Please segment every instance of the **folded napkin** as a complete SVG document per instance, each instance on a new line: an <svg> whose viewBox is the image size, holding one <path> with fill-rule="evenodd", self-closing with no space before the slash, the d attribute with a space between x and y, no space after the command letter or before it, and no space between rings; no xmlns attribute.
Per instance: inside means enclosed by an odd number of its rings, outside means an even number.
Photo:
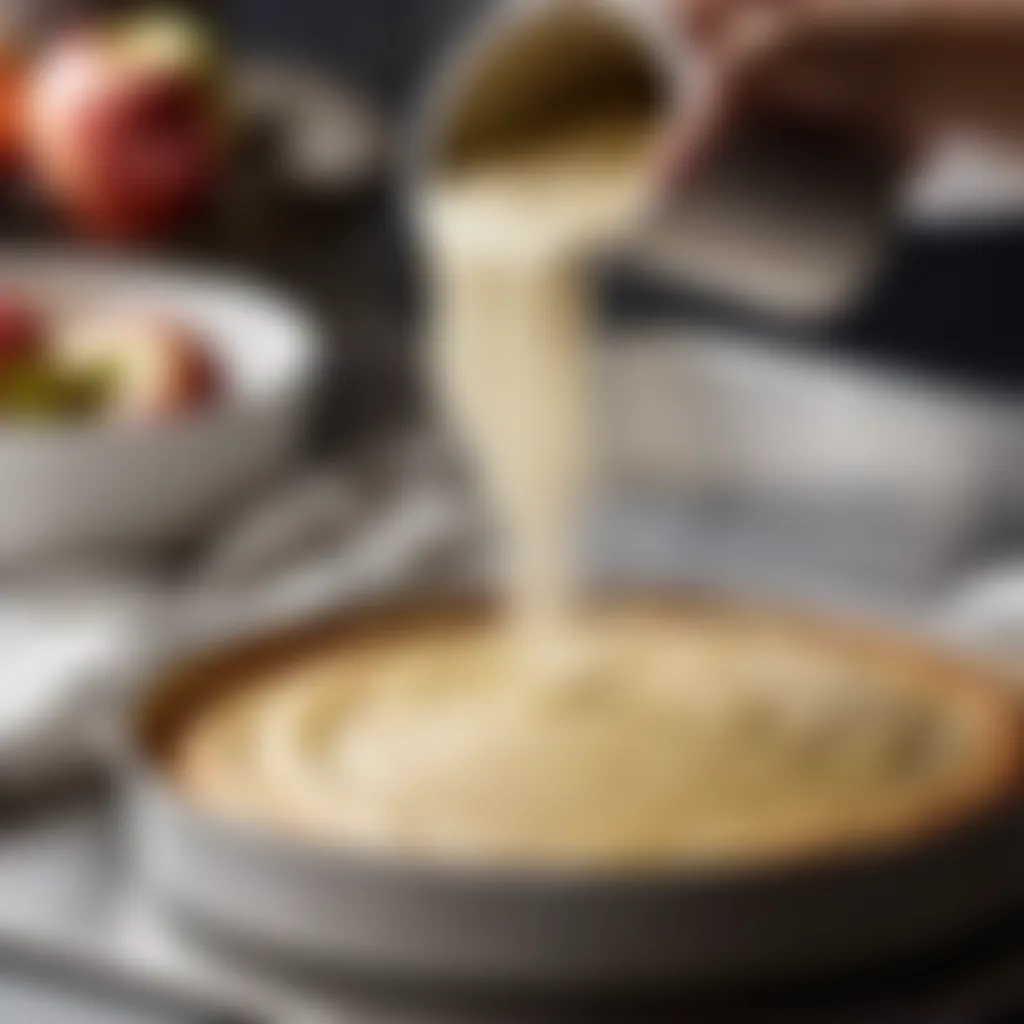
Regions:
<svg viewBox="0 0 1024 1024"><path fill-rule="evenodd" d="M163 596L144 577L125 571L78 566L30 583L9 584L0 591L0 648L3 652L3 679L0 688L0 792L11 794L62 780L91 761L95 753L96 733L103 712L123 691L127 674L143 653L140 642L152 632Z"/></svg>
<svg viewBox="0 0 1024 1024"><path fill-rule="evenodd" d="M941 624L945 632L978 651L996 658L1024 685L1024 560L1008 560L977 573L956 588L944 605Z"/></svg>

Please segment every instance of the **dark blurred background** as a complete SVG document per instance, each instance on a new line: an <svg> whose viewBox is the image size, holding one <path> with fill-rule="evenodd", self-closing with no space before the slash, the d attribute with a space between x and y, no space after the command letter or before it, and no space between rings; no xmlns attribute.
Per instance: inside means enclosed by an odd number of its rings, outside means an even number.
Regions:
<svg viewBox="0 0 1024 1024"><path fill-rule="evenodd" d="M709 303L700 297L634 280L616 282L616 307L639 319L688 319L773 333L858 356L879 366L913 370L916 376L990 394L1016 396L1024 382L1024 302L1024 203L981 220L968 214L929 224L906 222L899 227L882 274L871 292L839 322L816 327L766 322L758 315ZM395 205L394 176L385 175L372 191L351 204L340 220L314 216L300 228L301 245L273 243L258 253L247 243L240 258L297 287L329 322L348 370L325 401L324 433L333 440L359 425L372 425L406 407L417 383L410 378L407 346L415 316L409 249L404 243ZM246 53L289 59L364 91L379 108L392 141L401 137L401 126L429 67L466 21L478 15L495 0L286 0L188 0L190 5L214 16L233 46ZM55 8L131 7L138 0L53 0Z"/></svg>
<svg viewBox="0 0 1024 1024"><path fill-rule="evenodd" d="M831 343L880 363L910 366L921 373L987 390L1015 393L1024 381L1024 301L1024 213L979 224L966 220L937 227L905 227L898 238L887 269L875 290L844 322L824 332ZM220 12L231 36L248 48L293 54L332 72L343 72L369 90L391 116L400 117L409 104L426 67L458 25L490 0L379 0L371 3L325 0L222 0ZM655 311L696 313L719 320L748 320L735 311L703 307L689 297L637 286L629 289L629 305Z"/></svg>

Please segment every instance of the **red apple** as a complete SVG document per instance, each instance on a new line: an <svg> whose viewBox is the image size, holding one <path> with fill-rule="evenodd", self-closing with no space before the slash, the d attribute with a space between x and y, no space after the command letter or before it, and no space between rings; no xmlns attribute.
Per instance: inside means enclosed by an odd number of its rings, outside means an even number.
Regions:
<svg viewBox="0 0 1024 1024"><path fill-rule="evenodd" d="M222 382L217 366L200 336L186 325L159 314L123 313L75 317L56 332L52 353L58 371L70 381L78 383L80 392L91 393L94 410L103 418L133 421L161 421L207 406L220 395Z"/></svg>
<svg viewBox="0 0 1024 1024"><path fill-rule="evenodd" d="M203 30L181 16L147 14L108 25L91 25L56 40L41 56L27 84L26 136L30 159L41 181L56 200L86 229L107 237L146 237L174 226L209 194L222 163L225 147L225 122L213 51Z"/></svg>

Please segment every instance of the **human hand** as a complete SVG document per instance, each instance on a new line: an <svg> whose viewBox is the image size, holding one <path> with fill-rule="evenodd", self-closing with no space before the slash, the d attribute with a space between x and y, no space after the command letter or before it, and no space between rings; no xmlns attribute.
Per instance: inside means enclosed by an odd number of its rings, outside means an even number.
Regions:
<svg viewBox="0 0 1024 1024"><path fill-rule="evenodd" d="M670 174L691 174L745 118L778 112L850 124L905 147L949 127L963 127L1017 140L1024 136L1024 0L669 0L670 12L694 60L692 87L678 132L673 136L667 158Z"/></svg>

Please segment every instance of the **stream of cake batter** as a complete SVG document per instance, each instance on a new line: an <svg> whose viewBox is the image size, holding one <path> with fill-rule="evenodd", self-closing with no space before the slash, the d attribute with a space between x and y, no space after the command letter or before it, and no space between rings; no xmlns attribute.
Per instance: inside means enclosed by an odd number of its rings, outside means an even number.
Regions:
<svg viewBox="0 0 1024 1024"><path fill-rule="evenodd" d="M428 198L428 223L435 303L435 322L432 355L437 387L450 418L470 452L487 505L498 529L511 616L537 654L557 649L573 614L573 535L587 478L587 437L593 260L639 214L655 126L650 115L623 112L587 120L551 135L511 144L439 177Z"/></svg>

